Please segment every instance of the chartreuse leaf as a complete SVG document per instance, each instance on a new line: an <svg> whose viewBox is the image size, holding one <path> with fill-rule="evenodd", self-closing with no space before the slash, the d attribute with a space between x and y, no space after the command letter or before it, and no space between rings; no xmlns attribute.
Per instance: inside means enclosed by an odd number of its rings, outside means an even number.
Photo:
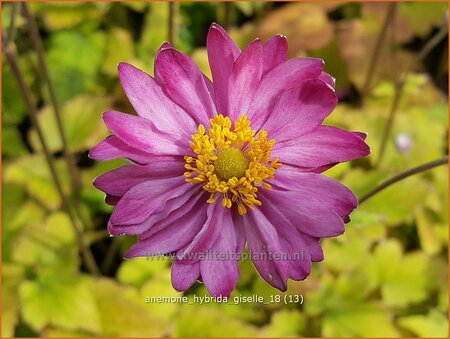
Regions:
<svg viewBox="0 0 450 339"><path fill-rule="evenodd" d="M297 337L301 335L304 330L306 323L306 319L304 315L297 310L285 310L283 309L273 314L271 320L270 324L262 329L262 333L264 337Z"/></svg>
<svg viewBox="0 0 450 339"><path fill-rule="evenodd" d="M370 243L362 239L345 235L337 239L327 239L322 242L324 251L326 258L324 263L331 271L342 272L351 271L363 265L366 257L368 256Z"/></svg>
<svg viewBox="0 0 450 339"><path fill-rule="evenodd" d="M443 245L442 239L439 237L438 230L440 226L436 220L435 216L425 209L423 209L416 213L416 220L417 230L421 245L421 247L426 254L433 255L439 253Z"/></svg>
<svg viewBox="0 0 450 339"><path fill-rule="evenodd" d="M23 268L17 265L9 264L3 264L2 269L2 316L1 337L14 337L14 330L18 321L19 309L19 299L18 288L23 278L24 272Z"/></svg>
<svg viewBox="0 0 450 339"><path fill-rule="evenodd" d="M141 288L145 284L153 277L159 276L168 270L167 264L168 260L162 260L164 259L159 257L155 257L155 259L149 258L140 257L138 258L133 258L133 260L129 260L123 261L118 270L117 274L117 278L119 282L139 288ZM158 258L160 260L155 260ZM169 283L170 286L170 280Z"/></svg>
<svg viewBox="0 0 450 339"><path fill-rule="evenodd" d="M322 328L322 336L327 337L386 337L399 336L397 331L391 322L389 313L378 305L374 303L365 303L367 304L356 305L346 310L341 310L329 314L323 319Z"/></svg>
<svg viewBox="0 0 450 339"><path fill-rule="evenodd" d="M197 304L193 305L184 304L180 305L178 315L175 319L175 328L172 334L175 337L250 337L254 336L258 333L255 327L249 324L233 318L225 316L221 311L219 306L213 303L210 303L201 305ZM225 307L240 307L233 305L221 305Z"/></svg>
<svg viewBox="0 0 450 339"><path fill-rule="evenodd" d="M367 263L364 268L370 276L370 282L375 285L380 287L383 300L388 306L404 307L411 303L419 302L425 299L428 293L427 277L428 273L427 267L428 263L428 259L423 253L419 252L404 254L401 246L398 241L391 239L379 244L374 253L371 257L367 258Z"/></svg>
<svg viewBox="0 0 450 339"><path fill-rule="evenodd" d="M109 30L107 37L106 57L103 63L102 67L102 71L106 74L114 78L118 76L117 66L119 62L126 62L133 63L134 55L134 46L132 37L129 31L118 27L114 27Z"/></svg>
<svg viewBox="0 0 450 339"><path fill-rule="evenodd" d="M35 3L33 7L35 11L43 20L45 27L51 31L72 28L90 20L96 20L101 13L100 8L92 3L83 3L66 2L62 3Z"/></svg>
<svg viewBox="0 0 450 339"><path fill-rule="evenodd" d="M94 293L97 303L99 312L101 329L99 332L102 336L133 337L162 337L168 330L166 327L161 325L161 321L151 315L148 309L144 299L140 297L134 288L122 286L109 279L102 278L95 280Z"/></svg>
<svg viewBox="0 0 450 339"><path fill-rule="evenodd" d="M398 320L399 325L403 327L419 337L430 337L434 338L439 337L443 337L448 338L448 320L447 316L440 312L436 310L431 310L428 314L424 315L414 315L402 317Z"/></svg>
<svg viewBox="0 0 450 339"><path fill-rule="evenodd" d="M16 160L10 162L5 166L4 175L4 181L22 185L31 196L50 209L57 209L60 205L60 199L54 183L47 163L43 155L31 155L21 157ZM61 159L54 162L64 190L68 188L68 175L66 169L65 164Z"/></svg>
<svg viewBox="0 0 450 339"><path fill-rule="evenodd" d="M102 113L110 107L110 100L105 97L87 95L83 95L71 99L63 106L62 115L63 124L69 148L73 151L83 151L92 147L109 133L101 118ZM62 150L62 144L60 134L58 129L54 112L52 106L46 106L40 113L38 119L48 145L49 149L56 152ZM30 140L34 149L39 150L41 149L40 143L34 128L30 133Z"/></svg>
<svg viewBox="0 0 450 339"><path fill-rule="evenodd" d="M92 293L92 282L86 277L81 275L73 276L61 275L58 271L52 270L42 270L36 280L23 282L20 287L21 310L24 321L37 331L41 331L45 327L50 325L72 330L78 329L96 333L100 328L100 317L94 297Z"/></svg>
<svg viewBox="0 0 450 339"><path fill-rule="evenodd" d="M170 269L166 267L163 271L158 272L153 279L149 280L143 287L140 294L143 300L147 297L155 297L159 296L172 297L177 297L182 295L181 293L176 291L172 286L171 281ZM146 306L152 316L169 326L172 321L179 306L177 303L163 302L165 303L147 303Z"/></svg>
<svg viewBox="0 0 450 339"><path fill-rule="evenodd" d="M75 273L79 265L75 235L69 217L64 212L56 212L48 216L43 223L36 222L31 223L22 228L20 234L16 238L13 254L12 254L14 262L20 263L26 265L37 265L45 267L51 267L60 272L69 273Z"/></svg>
<svg viewBox="0 0 450 339"><path fill-rule="evenodd" d="M47 57L50 74L56 90L56 93L60 103L65 103L70 97L90 91L91 92L97 89L97 78L98 72L103 60L106 44L106 39L104 33L100 31L87 33L75 29L73 30L61 30L50 35Z"/></svg>
<svg viewBox="0 0 450 339"><path fill-rule="evenodd" d="M411 219L415 210L419 209L423 202L424 198L428 192L428 184L420 177L414 176L416 177L410 177L391 186L380 192L372 197L359 207L361 211L378 214L384 216L387 223L394 225Z"/></svg>
<svg viewBox="0 0 450 339"><path fill-rule="evenodd" d="M17 156L23 155L27 153L27 149L25 147L21 137L20 132L16 127L3 127L2 130L2 140L1 138L3 148L2 150L4 155Z"/></svg>
<svg viewBox="0 0 450 339"><path fill-rule="evenodd" d="M406 19L409 24L409 26L413 33L421 37L425 37L435 27L440 27L445 24L445 16L448 9L448 3L444 2L433 2L429 3L421 2L415 3L401 3L399 6L399 11L402 17Z"/></svg>

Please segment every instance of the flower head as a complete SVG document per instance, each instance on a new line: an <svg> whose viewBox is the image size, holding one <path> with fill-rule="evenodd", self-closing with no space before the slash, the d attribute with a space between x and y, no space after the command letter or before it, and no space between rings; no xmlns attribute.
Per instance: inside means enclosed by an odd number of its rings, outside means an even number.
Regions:
<svg viewBox="0 0 450 339"><path fill-rule="evenodd" d="M213 81L209 80L189 57L165 42L156 55L154 78L126 62L119 64L119 76L123 87L138 116L112 111L104 112L103 119L113 134L91 150L90 156L100 161L127 157L131 163L97 177L93 185L107 194L106 203L116 206L107 227L112 235L138 235L139 239L127 252L126 257L174 254L172 269L172 284L176 290L185 290L200 278L212 295L229 295L236 285L239 275L238 260L246 245L257 270L266 281L280 290L287 289L287 279L302 280L309 275L312 261L322 261L323 255L319 238L338 236L344 232L344 225L358 201L348 188L321 173L336 164L366 156L370 151L364 140L365 134L322 125L323 120L332 112L338 102L334 92L334 79L323 71L324 61L313 58L296 58L287 60L287 42L284 36L276 36L264 44L257 38L241 52L226 32L218 24L212 24L207 36L207 50Z"/></svg>

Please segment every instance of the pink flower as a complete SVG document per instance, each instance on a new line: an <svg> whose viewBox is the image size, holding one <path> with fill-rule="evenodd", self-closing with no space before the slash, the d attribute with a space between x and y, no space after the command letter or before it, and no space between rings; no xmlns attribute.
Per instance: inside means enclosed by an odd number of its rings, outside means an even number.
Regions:
<svg viewBox="0 0 450 339"><path fill-rule="evenodd" d="M369 147L364 143L365 134L322 125L323 119L332 112L338 102L334 92L334 79L323 71L324 61L313 58L298 58L286 60L287 42L284 36L276 36L264 44L257 38L241 52L226 32L218 24L212 24L207 37L207 48L213 83L204 75L190 58L167 43L162 45L155 58L155 78L129 64L119 63L119 75L123 87L138 116L112 111L104 112L104 121L113 134L92 149L89 156L98 160L128 158L132 163L101 175L93 184L106 193L106 203L116 206L107 227L112 235L138 235L139 239L127 252L126 257L174 254L172 269L172 283L175 290L184 291L200 278L211 294L228 296L235 287L239 276L238 259L247 244L256 269L267 282L281 290L286 290L288 279L303 280L310 274L311 262L324 260L319 238L341 235L350 213L357 205L357 200L350 190L338 182L320 173L338 163L360 158L369 154Z"/></svg>

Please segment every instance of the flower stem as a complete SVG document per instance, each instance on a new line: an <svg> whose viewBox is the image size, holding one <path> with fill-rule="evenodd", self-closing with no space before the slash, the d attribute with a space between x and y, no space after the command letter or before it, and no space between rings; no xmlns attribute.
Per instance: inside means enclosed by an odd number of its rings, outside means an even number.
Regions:
<svg viewBox="0 0 450 339"><path fill-rule="evenodd" d="M37 118L37 110L32 98L31 93L26 83L23 75L18 64L18 56L17 51L13 42L10 42L6 47L4 52L8 62L15 77L25 100L32 123L35 128L49 167L50 173L59 195L64 209L65 209L71 221L71 224L74 230L80 251L82 255L87 268L93 275L99 275L100 272L93 256L89 248L85 242L82 230L74 214L68 199L65 194L58 176L54 158L51 152L50 152Z"/></svg>
<svg viewBox="0 0 450 339"><path fill-rule="evenodd" d="M12 41L14 41L16 29L16 18L19 11L19 8L20 4L18 3L12 3L12 10L10 19L10 23L8 29L6 37L3 41L3 46L1 47L5 48Z"/></svg>
<svg viewBox="0 0 450 339"><path fill-rule="evenodd" d="M403 89L404 85L403 81L400 81L395 84L395 91L393 100L389 114L388 120L385 127L381 141L380 148L377 159L375 163L375 168L378 167L385 153L386 148L388 140L394 125L395 116L403 93Z"/></svg>
<svg viewBox="0 0 450 339"><path fill-rule="evenodd" d="M388 187L406 178L416 174L424 172L431 169L439 166L448 164L448 155L435 161L429 162L419 166L415 167L397 175L385 181L363 196L359 200L359 204L361 204Z"/></svg>
<svg viewBox="0 0 450 339"><path fill-rule="evenodd" d="M362 91L362 100L364 101L366 97L369 93L373 76L381 54L382 46L387 34L389 25L390 25L394 17L396 11L397 5L395 2L389 4L386 16L380 31L376 42L374 48L371 59L370 60L368 69Z"/></svg>
<svg viewBox="0 0 450 339"><path fill-rule="evenodd" d="M37 53L39 66L43 74L50 96L51 101L53 106L57 124L58 131L62 142L63 152L70 174L73 197L78 204L80 200L80 193L81 183L79 171L76 166L76 162L72 152L70 152L66 135L63 124L61 111L59 103L57 99L55 89L49 73L45 57L44 47L39 33L33 13L29 9L28 4L24 2L22 5L22 11L27 21L29 30L29 35L32 42Z"/></svg>
<svg viewBox="0 0 450 339"><path fill-rule="evenodd" d="M423 61L434 48L446 37L448 33L448 29L447 25L444 25L425 45L419 52L417 55L417 61L419 62Z"/></svg>

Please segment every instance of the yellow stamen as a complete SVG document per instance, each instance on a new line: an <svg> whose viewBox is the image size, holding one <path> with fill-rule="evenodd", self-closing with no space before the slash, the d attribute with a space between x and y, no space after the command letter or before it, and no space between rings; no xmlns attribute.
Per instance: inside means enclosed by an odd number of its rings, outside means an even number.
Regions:
<svg viewBox="0 0 450 339"><path fill-rule="evenodd" d="M223 208L231 208L234 202L237 206L238 212L241 216L247 212L246 206L251 209L262 204L257 198L258 188L271 189L271 185L264 181L273 179L276 171L281 166L277 158L270 159L272 146L276 143L274 139L267 140L267 132L263 130L259 131L258 136L251 128L250 122L244 114L236 121L233 129L231 119L222 115L216 115L210 121L211 127L206 131L204 125L199 125L197 133L192 136L191 148L195 155L185 157L185 180L193 184L202 184L203 189L212 194L206 203L215 203L220 196Z"/></svg>

